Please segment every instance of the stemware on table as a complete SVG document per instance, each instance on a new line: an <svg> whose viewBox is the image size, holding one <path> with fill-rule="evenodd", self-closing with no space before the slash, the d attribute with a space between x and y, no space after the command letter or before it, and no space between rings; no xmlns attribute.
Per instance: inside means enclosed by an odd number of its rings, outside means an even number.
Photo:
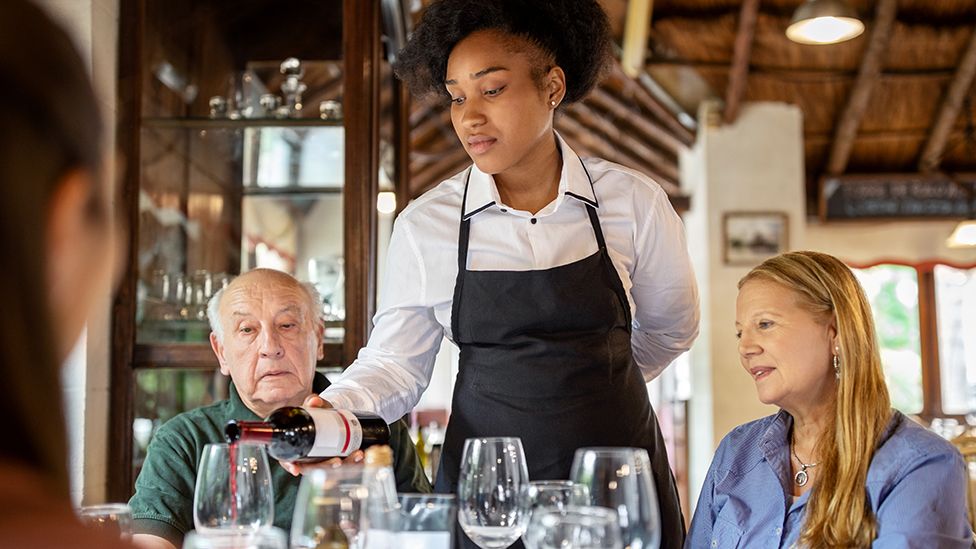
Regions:
<svg viewBox="0 0 976 549"><path fill-rule="evenodd" d="M282 529L273 526L250 530L226 530L190 531L184 538L182 549L288 549L287 535Z"/></svg>
<svg viewBox="0 0 976 549"><path fill-rule="evenodd" d="M646 450L639 448L603 447L579 448L575 454L570 476L575 483L586 485L589 491L591 505L613 509L617 511L624 546L633 549L657 549L660 544L660 510L648 454Z"/></svg>
<svg viewBox="0 0 976 549"><path fill-rule="evenodd" d="M451 494L433 494L408 493L399 495L399 520L397 526L397 549L452 549L453 535L457 518L457 510L456 497Z"/></svg>
<svg viewBox="0 0 976 549"><path fill-rule="evenodd" d="M111 536L126 540L131 539L132 533L132 510L126 503L108 503L104 504L84 506L78 509L78 515L82 523L89 528L101 530Z"/></svg>
<svg viewBox="0 0 976 549"><path fill-rule="evenodd" d="M268 459L263 446L252 444L238 443L234 449L226 443L212 443L205 446L201 458L195 487L193 507L194 524L198 531L218 530L222 529L253 530L272 525L274 517L274 498Z"/></svg>
<svg viewBox="0 0 976 549"><path fill-rule="evenodd" d="M561 507L549 506L539 507L532 513L528 529L523 538L527 549L622 549L622 544L620 527L616 511L603 507L570 505Z"/></svg>
<svg viewBox="0 0 976 549"><path fill-rule="evenodd" d="M508 547L524 533L528 518L525 506L525 492L529 480L524 451L520 439L514 437L468 438L464 446L458 486L458 520L464 532L475 544L484 549L492 549Z"/></svg>

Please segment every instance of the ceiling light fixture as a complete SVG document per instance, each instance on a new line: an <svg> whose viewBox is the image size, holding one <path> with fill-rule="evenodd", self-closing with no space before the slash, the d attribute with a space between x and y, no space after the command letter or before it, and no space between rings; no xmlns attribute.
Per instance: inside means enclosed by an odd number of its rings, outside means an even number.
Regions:
<svg viewBox="0 0 976 549"><path fill-rule="evenodd" d="M854 9L849 6L845 0L806 0L796 11L786 32L787 37L796 43L817 45L837 43L851 39L863 33L865 28L864 24L858 17Z"/></svg>

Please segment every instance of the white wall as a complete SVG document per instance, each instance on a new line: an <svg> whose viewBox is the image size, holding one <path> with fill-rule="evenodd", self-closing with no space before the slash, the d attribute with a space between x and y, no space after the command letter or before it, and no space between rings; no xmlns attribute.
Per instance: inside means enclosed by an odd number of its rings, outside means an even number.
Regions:
<svg viewBox="0 0 976 549"><path fill-rule="evenodd" d="M110 340L110 301L107 297L99 311L89 319L87 330L66 362L62 378L69 438L69 468L72 498L75 504L103 502L106 491L106 470L109 390ZM113 150L115 140L118 15L118 0L36 0L65 27L76 43L82 58L89 70L105 119L108 150ZM109 296L109 290L105 288L102 295ZM112 161L108 166L115 167Z"/></svg>
<svg viewBox="0 0 976 549"><path fill-rule="evenodd" d="M916 263L937 260L962 263L976 262L976 249L952 249L945 246L945 241L956 225L957 221L899 221L901 222L812 223L807 226L806 246L811 249L832 254L849 263L861 265L893 261Z"/></svg>
<svg viewBox="0 0 976 549"><path fill-rule="evenodd" d="M691 352L693 387L689 417L690 492L693 506L714 451L723 436L736 425L770 414L775 410L758 402L752 379L739 366L734 327L734 309L737 292L736 283L751 267L723 265L722 217L725 212L776 211L788 214L790 249L798 247L804 242L805 224L802 115L798 107L777 103L752 103L744 106L736 123L729 126L709 126L708 121L714 118L714 104L706 104L699 119L704 122L694 147L680 157L683 190L692 197L691 209L685 217L689 245L701 293L702 323L701 333Z"/></svg>

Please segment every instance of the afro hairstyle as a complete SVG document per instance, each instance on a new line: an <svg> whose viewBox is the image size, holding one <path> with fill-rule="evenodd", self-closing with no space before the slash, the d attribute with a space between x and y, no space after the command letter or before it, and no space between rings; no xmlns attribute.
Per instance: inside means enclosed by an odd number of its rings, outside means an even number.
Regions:
<svg viewBox="0 0 976 549"><path fill-rule="evenodd" d="M476 31L495 30L526 40L537 47L566 73L567 87L564 103L578 102L598 83L608 66L612 50L609 22L605 13L596 0L437 0L427 8L406 46L400 51L395 67L396 75L405 82L414 95L421 97L433 94L447 95L444 85L449 55L459 42Z"/></svg>

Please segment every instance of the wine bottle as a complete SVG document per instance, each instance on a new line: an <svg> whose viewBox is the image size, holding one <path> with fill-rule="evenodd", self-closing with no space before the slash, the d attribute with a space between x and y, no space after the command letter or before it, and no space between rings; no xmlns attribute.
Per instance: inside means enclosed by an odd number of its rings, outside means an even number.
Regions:
<svg viewBox="0 0 976 549"><path fill-rule="evenodd" d="M230 420L224 428L225 437L230 444L238 441L267 444L268 455L283 461L308 461L329 457L345 457L357 450L374 445L388 445L390 438L390 428L383 419L373 414L326 408L283 407L274 411L263 421Z"/></svg>

